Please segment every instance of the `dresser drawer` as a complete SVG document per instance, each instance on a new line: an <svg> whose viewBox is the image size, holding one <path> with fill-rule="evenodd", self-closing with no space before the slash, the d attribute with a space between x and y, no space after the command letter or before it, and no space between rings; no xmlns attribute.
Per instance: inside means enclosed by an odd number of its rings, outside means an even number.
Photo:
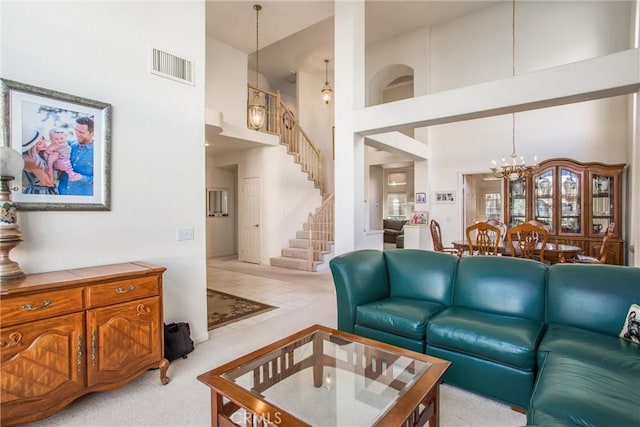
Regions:
<svg viewBox="0 0 640 427"><path fill-rule="evenodd" d="M3 326L26 322L50 317L66 313L83 310L83 287L69 289L52 291L8 297L3 297L0 301L0 315Z"/></svg>
<svg viewBox="0 0 640 427"><path fill-rule="evenodd" d="M157 276L149 276L109 282L103 284L90 286L86 288L87 308L91 308L113 304L150 296L159 295L159 284Z"/></svg>

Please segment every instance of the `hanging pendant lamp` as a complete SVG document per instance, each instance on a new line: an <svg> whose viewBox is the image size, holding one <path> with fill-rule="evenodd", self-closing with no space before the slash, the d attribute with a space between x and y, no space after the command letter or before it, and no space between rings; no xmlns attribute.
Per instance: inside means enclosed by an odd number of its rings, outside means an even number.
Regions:
<svg viewBox="0 0 640 427"><path fill-rule="evenodd" d="M248 114L249 124L252 129L259 130L264 124L266 112L261 94L258 90L254 90L253 97L248 106ZM259 66L259 11L263 8L258 3L252 6L256 11L256 61L255 84L255 88L258 88Z"/></svg>
<svg viewBox="0 0 640 427"><path fill-rule="evenodd" d="M321 91L323 100L325 104L329 104L331 100L333 90L328 80L328 65L329 61L330 60L326 59L324 60L325 64L325 83Z"/></svg>

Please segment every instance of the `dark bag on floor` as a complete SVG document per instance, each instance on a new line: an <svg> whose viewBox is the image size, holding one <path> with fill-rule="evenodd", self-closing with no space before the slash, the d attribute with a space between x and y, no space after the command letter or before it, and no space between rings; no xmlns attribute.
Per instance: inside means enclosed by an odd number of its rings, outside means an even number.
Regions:
<svg viewBox="0 0 640 427"><path fill-rule="evenodd" d="M164 324L164 356L167 360L171 361L181 357L183 358L187 358L187 354L194 350L194 344L190 337L190 327L188 323L183 322Z"/></svg>

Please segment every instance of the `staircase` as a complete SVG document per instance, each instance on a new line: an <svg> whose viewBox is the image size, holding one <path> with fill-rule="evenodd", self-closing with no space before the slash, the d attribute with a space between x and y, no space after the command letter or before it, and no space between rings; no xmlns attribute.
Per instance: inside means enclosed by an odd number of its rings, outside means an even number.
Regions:
<svg viewBox="0 0 640 427"><path fill-rule="evenodd" d="M295 238L289 240L289 247L282 249L280 257L271 257L271 265L286 268L314 272L328 269L327 261L332 257L334 240L334 195L332 194L325 198L321 206L313 213L309 212L307 221L303 224L302 229L296 232Z"/></svg>
<svg viewBox="0 0 640 427"><path fill-rule="evenodd" d="M289 240L289 247L282 249L281 256L270 258L271 265L291 269L310 271L319 271L327 268L326 259L331 256L334 239L334 194L326 195L323 187L321 171L321 153L301 127L291 111L283 104L279 93L275 93L250 85L248 85L249 95L247 99L251 99L254 92L259 92L264 98L266 109L266 119L263 131L280 135L280 144L286 146L295 163L300 164L302 172L306 173L315 186L323 196L323 204L313 213L309 212L306 222L302 225L302 229L296 232L295 238Z"/></svg>

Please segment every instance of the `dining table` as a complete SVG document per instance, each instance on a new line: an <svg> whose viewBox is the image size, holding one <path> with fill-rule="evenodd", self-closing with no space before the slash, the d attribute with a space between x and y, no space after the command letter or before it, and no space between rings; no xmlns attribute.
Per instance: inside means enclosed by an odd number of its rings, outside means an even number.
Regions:
<svg viewBox="0 0 640 427"><path fill-rule="evenodd" d="M552 264L560 263L564 263L569 261L576 257L576 255L583 252L583 248L573 245L554 243L546 243L544 251L544 259ZM453 241L452 243L453 247L461 253L468 252L469 248L468 242L464 241ZM498 247L499 254L511 256L511 248L505 242L501 242ZM539 254L542 245L539 243L536 248L536 253ZM478 249L477 245L473 245L474 250Z"/></svg>

